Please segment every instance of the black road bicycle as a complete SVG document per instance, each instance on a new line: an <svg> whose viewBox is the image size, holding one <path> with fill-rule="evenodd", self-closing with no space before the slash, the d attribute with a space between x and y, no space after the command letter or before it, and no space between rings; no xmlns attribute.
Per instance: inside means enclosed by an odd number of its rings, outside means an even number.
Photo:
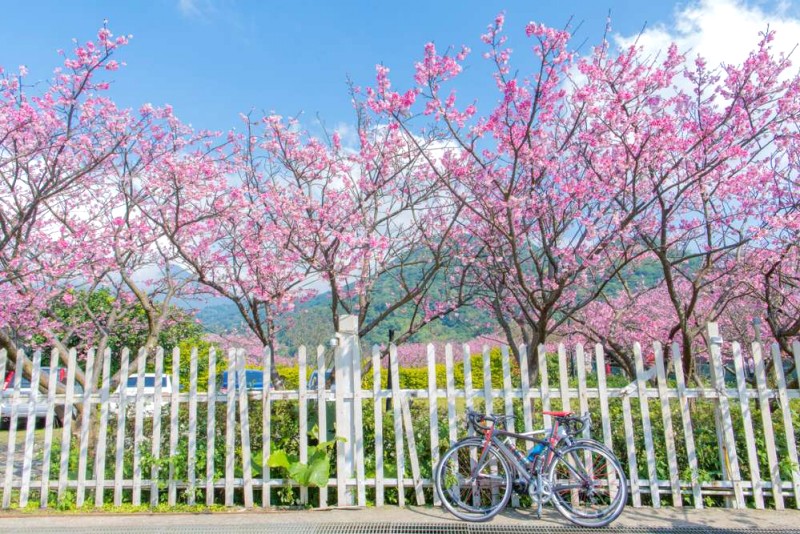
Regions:
<svg viewBox="0 0 800 534"><path fill-rule="evenodd" d="M514 492L530 496L539 518L543 504L551 501L558 512L574 524L585 527L600 527L608 525L620 515L627 501L627 481L619 462L611 450L596 440L577 437L591 424L588 414L581 417L569 412L542 412L553 417L554 423L551 429L521 434L508 431L505 423L513 416L485 414L467 410L467 424L478 434L457 442L444 454L434 473L434 483L438 496L447 510L461 519L473 522L487 521L504 509ZM518 439L534 443L529 453L521 452L514 444Z"/></svg>

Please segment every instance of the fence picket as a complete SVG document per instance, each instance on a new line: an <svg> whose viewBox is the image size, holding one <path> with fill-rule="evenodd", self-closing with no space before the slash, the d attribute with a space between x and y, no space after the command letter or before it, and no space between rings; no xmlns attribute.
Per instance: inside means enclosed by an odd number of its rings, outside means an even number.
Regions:
<svg viewBox="0 0 800 534"><path fill-rule="evenodd" d="M578 382L579 413L582 415L588 413L589 409L588 402L588 398L586 382L586 362L583 344L578 343L575 348L576 352L575 365ZM590 438L590 427L585 427L583 433L583 438Z"/></svg>
<svg viewBox="0 0 800 534"><path fill-rule="evenodd" d="M142 466L141 468L141 445L144 438L143 434L144 416L144 381L147 355L148 351L143 348L139 352L137 360L137 383L135 397L135 413L134 436L133 459L133 484L132 501L135 506L141 505Z"/></svg>
<svg viewBox="0 0 800 534"><path fill-rule="evenodd" d="M66 494L67 484L69 476L69 461L71 441L72 417L74 397L74 386L77 363L76 362L76 349L69 350L68 356L66 394L63 413L61 446L60 453L60 467L58 487L58 503L62 504ZM8 458L14 458L10 454Z"/></svg>
<svg viewBox="0 0 800 534"><path fill-rule="evenodd" d="M713 372L714 385L717 391L721 393L717 399L721 421L724 445L723 453L727 454L728 473L733 485L735 500L733 505L737 508L744 508L745 505L737 452L730 409L724 378L724 370L721 359L721 344L717 344L713 340L718 334L716 323L709 323L708 331L712 341L710 345L710 354Z"/></svg>
<svg viewBox="0 0 800 534"><path fill-rule="evenodd" d="M471 368L471 356L469 344L464 344L462 352L464 373L465 401L465 406L467 410L473 410L473 396L474 398L473 384ZM470 426L467 430L468 435L471 436L474 434L474 430Z"/></svg>
<svg viewBox="0 0 800 534"><path fill-rule="evenodd" d="M665 443L672 496L673 507L682 507L682 499L676 453L675 440L670 402L667 393L667 384L662 345L658 342L654 342L654 349L657 383L661 406L662 420L664 427Z"/></svg>
<svg viewBox="0 0 800 534"><path fill-rule="evenodd" d="M0 349L0 376L5 381L6 373L6 367L8 358L6 349ZM4 407L6 397L5 395L0 394L0 407ZM52 403L49 403L49 406L52 407ZM4 492L5 494L5 487ZM5 382L4 385L5 388Z"/></svg>
<svg viewBox="0 0 800 534"><path fill-rule="evenodd" d="M521 385L522 397L523 419L524 431L527 433L533 431L532 412L531 405L532 401L530 389L530 381L527 357L527 347L523 344L520 348L520 365Z"/></svg>
<svg viewBox="0 0 800 534"><path fill-rule="evenodd" d="M11 503L13 476L13 472L15 461L16 437L19 405L20 405L22 369L25 356L23 351L19 350L17 354L17 358L13 380L13 391L11 397L11 410L9 420L9 426L7 448L5 477L4 481L2 506L4 509L9 508Z"/></svg>
<svg viewBox="0 0 800 534"><path fill-rule="evenodd" d="M605 361L604 349L600 343L595 345L595 353L597 370L598 392L601 420L603 435L603 442L608 448L613 448L611 425L607 388Z"/></svg>
<svg viewBox="0 0 800 534"><path fill-rule="evenodd" d="M151 506L156 506L159 502L159 479L160 473L159 466L161 455L161 439L162 431L161 427L162 415L163 374L164 352L162 347L158 347L156 351L156 358L154 372L153 422L151 444L151 455L153 459L150 475L151 484L150 487L150 502ZM178 387L178 384L174 384L173 387Z"/></svg>
<svg viewBox="0 0 800 534"><path fill-rule="evenodd" d="M115 445L114 497L114 506L120 506L122 502L123 467L125 446L124 447L125 436L127 404L127 394L126 389L129 367L129 363L130 353L127 347L122 350L119 374L119 380L115 397L117 416L117 423ZM174 450L170 452L174 455Z"/></svg>
<svg viewBox="0 0 800 534"><path fill-rule="evenodd" d="M396 402L401 405L401 410L408 448L413 482L416 498L417 505L422 507L425 503L422 487L422 481L420 467L415 440L414 435L414 431L410 411L408 397L402 394Z"/></svg>
<svg viewBox="0 0 800 534"><path fill-rule="evenodd" d="M346 460L345 443L337 440L335 447L336 454L337 494L337 503L341 506L348 504L353 504L348 499L347 477L345 472ZM344 414L346 409L345 404L344 391L346 387L344 383L344 377L345 371L340 364L340 356L342 349L340 344L336 349L336 353L334 363L334 370L335 381L337 385L335 389L335 405L337 414ZM349 428L340 429L337 423L337 435L344 433L346 436ZM348 420L346 424L351 424ZM353 444L347 444L349 447Z"/></svg>
<svg viewBox="0 0 800 534"><path fill-rule="evenodd" d="M209 348L208 359L207 402L207 422L206 445L206 503L208 507L214 504L215 471L214 466L215 453L216 417L217 394L216 373L216 352L213 346ZM177 383L172 386L177 388Z"/></svg>
<svg viewBox="0 0 800 534"><path fill-rule="evenodd" d="M169 449L170 457L174 458L177 454L179 438L178 430L179 416L179 402L180 378L179 374L180 364L180 351L178 347L174 347L172 354L172 381L173 385L170 403L170 432ZM174 462L170 462L169 466L168 481L168 504L173 507L176 504L177 496L177 475Z"/></svg>
<svg viewBox="0 0 800 534"><path fill-rule="evenodd" d="M784 502L778 462L772 418L767 388L765 364L762 354L762 350L760 342L753 342L752 347L752 356L754 360L754 367L760 414L761 412L762 423L769 468L772 493L776 510L784 510Z"/></svg>
<svg viewBox="0 0 800 534"><path fill-rule="evenodd" d="M272 369L272 354L269 348L265 347L262 354L263 384L261 400L262 404L262 507L269 507L271 504L271 489L269 485L269 481L271 477L268 459L271 452L271 405L272 407L271 394L273 385L271 377ZM228 482L228 478L226 473L226 500L228 492L227 488ZM320 506L324 506L321 492ZM321 425L321 436L325 427Z"/></svg>
<svg viewBox="0 0 800 534"><path fill-rule="evenodd" d="M88 459L89 437L89 432L91 420L91 397L94 392L94 385L93 380L94 374L95 348L90 348L87 353L85 373L86 381L84 385L84 394L83 398L79 448L78 483L76 498L76 506L80 507L84 505L85 496L86 472ZM35 380L31 381L32 385L38 383L38 375ZM33 392L33 390L38 388L31 387Z"/></svg>
<svg viewBox="0 0 800 534"><path fill-rule="evenodd" d="M764 507L762 483L759 468L753 429L749 398L747 392L747 386L744 375L743 356L739 343L733 341L732 346L733 360L737 383L737 389L739 396L739 402L745 436L745 440L747 451L749 468L755 507L762 510Z"/></svg>
<svg viewBox="0 0 800 534"><path fill-rule="evenodd" d="M490 414L494 412L493 402L492 379L490 356L488 345L483 345L482 350L482 365L483 375L484 397L484 412Z"/></svg>
<svg viewBox="0 0 800 534"><path fill-rule="evenodd" d="M194 505L197 484L196 473L197 425L197 405L198 351L196 346L193 346L190 351L189 388L188 416L189 424L188 428L187 457L187 481L186 500L188 505Z"/></svg>
<svg viewBox="0 0 800 534"><path fill-rule="evenodd" d="M234 503L234 482L235 448L235 396L236 386L234 370L235 364L236 350L231 348L228 353L227 371L226 414L225 466L225 506L232 506ZM264 428L265 435L269 435L268 426ZM266 382L263 388L267 388ZM265 375L267 370L265 367ZM268 454L268 450L264 453Z"/></svg>
<svg viewBox="0 0 800 534"><path fill-rule="evenodd" d="M56 389L58 382L58 373L51 372L47 382L47 412L44 423L44 445L42 449L42 484L39 493L39 508L46 508L50 499L50 459L52 454L53 438L53 422L55 418L56 393ZM58 350L54 348L50 354L50 369L54 369L58 368ZM5 350L0 355L5 357ZM0 372L4 367L0 365Z"/></svg>
<svg viewBox="0 0 800 534"><path fill-rule="evenodd" d="M794 341L792 344L792 350L794 359L795 369L795 378L798 385L798 389L800 389L800 342ZM796 507L800 508L800 498L795 497L795 503ZM795 474L797 471L797 464L794 464L793 471ZM794 455L797 456L797 450L795 446L794 451Z"/></svg>
<svg viewBox="0 0 800 534"><path fill-rule="evenodd" d="M687 456L687 460L690 472L694 507L698 509L703 509L703 503L700 483L699 478L697 457L693 433L693 427L691 419L691 415L684 377L681 357L677 343L673 343L671 347L672 351L673 368L675 373L676 385L681 412L681 417Z"/></svg>
<svg viewBox="0 0 800 534"><path fill-rule="evenodd" d="M433 344L427 344L427 351L428 387L428 398L430 439L431 459L431 465L435 466L439 464L438 406L437 383L436 385L435 349ZM434 505L439 507L440 503L438 495L434 491Z"/></svg>
<svg viewBox="0 0 800 534"><path fill-rule="evenodd" d="M106 445L109 416L110 390L111 366L111 348L106 348L103 355L102 368L102 378L100 398L100 418L97 445L95 453L95 468L94 473L96 486L95 487L95 507L101 507L104 503L105 475L106 463Z"/></svg>
<svg viewBox="0 0 800 534"><path fill-rule="evenodd" d="M503 381L504 415L514 416L513 403L513 395L511 377L509 352L507 345L502 345L501 350ZM513 418L506 421L507 429L512 432L516 431ZM519 508L519 496L515 493L512 497L512 507Z"/></svg>
<svg viewBox="0 0 800 534"><path fill-rule="evenodd" d="M559 380L559 393L561 400L561 411L571 411L571 406L569 394L569 372L567 367L566 354L566 350L563 343L559 343L558 348Z"/></svg>
<svg viewBox="0 0 800 534"><path fill-rule="evenodd" d="M513 395L511 378L510 363L508 347L504 345L501 348L501 352L503 380L504 414L512 416L514 415L513 404ZM509 419L507 422L507 426L508 430L514 432L515 430L514 419Z"/></svg>
<svg viewBox="0 0 800 534"><path fill-rule="evenodd" d="M773 367L775 371L779 401L786 439L788 457L791 467L792 482L794 497L795 507L800 509L800 472L798 469L798 457L791 410L787 394L787 389L780 349L777 344L772 344L772 353ZM800 376L800 370L798 370L798 376Z"/></svg>
<svg viewBox="0 0 800 534"><path fill-rule="evenodd" d="M601 344L597 343L595 346L595 358L597 371L598 391L603 438L603 442L608 448L613 450L613 443L611 431L611 425L608 401L606 373L604 352ZM614 485L619 483L614 473L608 472L608 481L609 487L614 487Z"/></svg>
<svg viewBox="0 0 800 534"><path fill-rule="evenodd" d="M546 351L544 344L540 344L537 349L538 361L539 367L540 385L542 404L542 411L551 411L551 405L549 381L547 364ZM551 428L551 419L549 415L543 415L543 424L545 428Z"/></svg>
<svg viewBox="0 0 800 534"><path fill-rule="evenodd" d="M41 352L37 350L34 353L33 364L30 383L31 385L29 393L24 452L23 459L22 482L20 491L19 504L20 508L24 508L27 506L30 488L32 464L33 459L34 435L37 419L34 415L36 412L36 405L39 395L39 381L41 362ZM78 489L80 494L81 488Z"/></svg>
<svg viewBox="0 0 800 534"><path fill-rule="evenodd" d="M356 484L357 502L358 506L366 506L365 468L364 455L363 396L361 369L361 363L360 352L357 351L357 356L352 359L352 374L354 382L354 386L353 417L355 429L355 439L354 448L356 475Z"/></svg>
<svg viewBox="0 0 800 534"><path fill-rule="evenodd" d="M631 492L632 503L635 508L642 507L639 479L635 442L633 432L633 428L630 397L627 394L622 397L623 422L628 460L629 470L628 476Z"/></svg>
<svg viewBox="0 0 800 534"><path fill-rule="evenodd" d="M318 431L321 440L327 440L327 404L325 348L321 345L317 347L317 399L318 421ZM319 504L321 508L327 506L327 483L324 487L320 487L319 492ZM380 413L378 408L376 414ZM376 429L378 428L376 419ZM267 400L264 400L265 405Z"/></svg>
<svg viewBox="0 0 800 534"><path fill-rule="evenodd" d="M449 447L457 441L456 416L456 397L454 369L453 346L448 343L445 347L446 386L447 403L448 413L448 429Z"/></svg>
<svg viewBox="0 0 800 534"><path fill-rule="evenodd" d="M299 461L304 464L308 464L308 423L306 387L307 373L307 355L305 345L298 348L298 363L299 367L298 394L299 432ZM301 504L308 504L308 487L300 487L300 500Z"/></svg>
<svg viewBox="0 0 800 534"><path fill-rule="evenodd" d="M380 396L382 389L380 348L374 344L372 351L373 393L374 426L375 442L375 505L379 507L384 505L384 486L383 427L382 400Z"/></svg>
<svg viewBox="0 0 800 534"><path fill-rule="evenodd" d="M249 416L249 395L247 385L244 359L245 361L245 354L243 349L239 349L236 353L236 370L238 378L238 397L240 425L240 435L242 455L243 493L244 506L247 510L253 508L253 490L252 467Z"/></svg>
<svg viewBox="0 0 800 534"><path fill-rule="evenodd" d="M634 345L634 355L637 378L637 386L641 415L645 446L649 481L649 486L653 507L660 508L660 495L655 460L655 453L650 416L649 403L646 393L646 380L643 359L640 345L637 341Z"/></svg>
<svg viewBox="0 0 800 534"><path fill-rule="evenodd" d="M401 416L399 373L397 357L397 349L394 344L390 344L389 348L391 385L393 401L392 403L394 432L395 436L396 470L396 479L398 494L398 504L401 508L405 506L404 484L405 470L405 464L402 433L403 427Z"/></svg>

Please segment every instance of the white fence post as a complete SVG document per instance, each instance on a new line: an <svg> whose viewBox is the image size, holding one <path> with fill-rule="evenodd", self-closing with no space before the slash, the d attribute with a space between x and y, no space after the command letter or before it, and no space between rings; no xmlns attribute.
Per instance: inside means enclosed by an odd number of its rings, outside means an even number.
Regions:
<svg viewBox="0 0 800 534"><path fill-rule="evenodd" d="M354 397L356 388L361 386L355 384L353 371L354 365L360 365L360 353L358 333L358 317L353 315L347 315L339 317L339 330L336 335L338 342L335 354L336 400L336 421L337 437L342 437L346 441L337 443L337 470L339 481L338 506L353 505L355 501L353 494L348 489L347 481L355 478L356 472L355 465L356 435L354 411L355 403Z"/></svg>

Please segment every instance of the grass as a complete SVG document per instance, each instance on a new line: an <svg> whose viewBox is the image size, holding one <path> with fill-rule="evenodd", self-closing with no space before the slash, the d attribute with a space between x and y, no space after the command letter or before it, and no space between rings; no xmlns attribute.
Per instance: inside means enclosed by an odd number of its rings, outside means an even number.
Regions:
<svg viewBox="0 0 800 534"><path fill-rule="evenodd" d="M26 433L26 428L23 426L17 429L16 434L16 438L17 450L20 444L24 444ZM8 442L10 432L8 429L0 430L0 448L4 447ZM34 432L34 438L36 443L40 443L44 441L45 432L45 428L37 428ZM54 429L54 442L56 438L56 432L60 432L60 429ZM60 434L58 434L59 438L60 440Z"/></svg>
<svg viewBox="0 0 800 534"><path fill-rule="evenodd" d="M226 507L220 504L211 506L179 504L172 506L163 503L153 507L146 505L134 505L127 503L118 506L108 503L99 508L94 506L93 501L81 507L69 506L61 509L51 506L45 509L40 509L38 501L33 501L25 508L20 509L0 510L0 519L4 516L35 515L61 515L84 514L107 514L162 513L166 514L175 513L207 513L211 512L220 513L235 513L245 509L242 507Z"/></svg>

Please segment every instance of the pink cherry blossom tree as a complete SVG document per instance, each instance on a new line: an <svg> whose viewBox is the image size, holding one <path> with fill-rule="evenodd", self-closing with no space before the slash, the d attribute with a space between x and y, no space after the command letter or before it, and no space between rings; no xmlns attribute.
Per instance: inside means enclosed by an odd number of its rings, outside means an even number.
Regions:
<svg viewBox="0 0 800 534"><path fill-rule="evenodd" d="M63 66L57 69L43 90L27 83L27 70L22 66L17 74L0 69L0 264L2 268L0 287L5 303L0 330L0 346L7 349L11 360L16 361L16 340L29 338L33 331L52 332L53 317L48 314L48 302L64 289L64 282L76 277L78 266L91 256L91 246L83 221L65 219L65 214L77 211L86 188L102 178L115 151L129 139L138 126L126 111L118 109L104 93L110 87L103 74L120 67L113 55L129 40L125 36L115 37L103 26L94 41L78 44L71 55L64 54ZM70 243L84 246L69 247Z"/></svg>
<svg viewBox="0 0 800 534"><path fill-rule="evenodd" d="M657 201L636 227L638 237L662 268L667 295L677 317L669 336L682 344L682 363L688 378L694 375L693 340L704 330L706 321L721 314L731 302L746 295L744 259L764 218L763 206L772 204L764 196L766 186L791 171L785 153L788 139L795 139L800 79L789 71L789 60L771 50L772 33L766 33L756 48L741 65L726 65L711 70L701 58L683 67L682 82L688 85L687 89L676 88L659 103L660 110L654 110L647 129L636 133L651 140L652 163L649 168L651 191Z"/></svg>
<svg viewBox="0 0 800 534"><path fill-rule="evenodd" d="M273 208L270 198L257 188L258 180L253 179L251 162L248 158L248 140L230 133L226 139L190 144L175 152L157 168L148 173L142 184L140 207L150 222L156 226L177 256L180 266L190 278L213 294L227 298L235 304L249 329L262 346L269 349L273 362L277 351L276 334L279 317L294 308L296 301L307 294L303 287L305 269L288 247L282 230L271 223L264 213ZM275 370L273 380L280 380Z"/></svg>
<svg viewBox="0 0 800 534"><path fill-rule="evenodd" d="M457 309L470 299L465 283L465 258L470 251L458 222L463 210L463 203L440 186L439 173L442 165L438 160L442 150L433 139L414 139L395 125L376 121L380 116L370 112L375 104L370 96L365 103L354 89L358 144L344 147L337 132L324 141L302 133L295 122L275 116L266 117L260 146L262 159L255 160L248 178L261 182L250 187L263 192L270 205L263 206L263 214L285 237L288 248L307 269L310 276L324 281L330 290L332 323L337 330L339 313L357 315L359 337L385 342L374 334L386 319L399 312L409 317L396 332L395 343L403 343L426 325ZM378 282L391 288L388 294L375 292Z"/></svg>
<svg viewBox="0 0 800 534"><path fill-rule="evenodd" d="M523 340L528 348L529 369L536 371L534 347L604 293L631 260L649 257L661 266L665 295L675 319L666 336L681 343L683 368L690 378L694 372L694 343L711 317L719 317L730 303L747 292L742 282L742 259L762 219L759 198L763 185L792 170L785 153L795 135L798 78L788 73L788 59L771 51L769 32L743 63L710 70L701 58L691 63L673 46L654 58L635 45L614 51L606 40L585 57L575 58L569 47L569 33L532 23L524 30L533 41L533 69L513 67L500 15L484 36L500 99L495 107L481 113L476 102L458 107L456 93L446 89L460 74L469 49L441 54L430 43L416 69L415 86L404 92L392 91L385 67L379 67L377 87L369 93L373 107L413 138L418 131L443 133L453 147L442 160L448 171L441 184L464 202L467 230L483 252L478 285L488 292L483 301L493 309L517 356ZM418 128L417 108L434 124Z"/></svg>
<svg viewBox="0 0 800 534"><path fill-rule="evenodd" d="M451 148L442 159L439 183L466 206L462 221L475 250L481 251L473 282L484 294L482 302L494 311L516 357L527 357L531 375L537 375L536 347L568 320L575 312L594 300L621 269L641 251L632 236L632 225L653 199L642 193L645 178L627 151L626 138L617 138L600 102L615 100L613 83L602 83L618 76L619 62L603 45L590 57L576 61L568 48L570 34L531 23L525 32L533 41L533 71L516 71L511 64L511 51L502 32L504 18L501 14L482 37L494 68L493 81L500 95L497 105L480 113L475 102L459 108L455 92L446 89L459 75L469 50L440 54L432 43L426 46L424 59L416 65L415 87L402 94L391 91L385 69L379 67L378 88L370 93L374 107L409 135L417 134L415 106L435 124L424 131L445 136ZM664 88L675 60L671 55L664 64L643 65L636 73L642 100Z"/></svg>

